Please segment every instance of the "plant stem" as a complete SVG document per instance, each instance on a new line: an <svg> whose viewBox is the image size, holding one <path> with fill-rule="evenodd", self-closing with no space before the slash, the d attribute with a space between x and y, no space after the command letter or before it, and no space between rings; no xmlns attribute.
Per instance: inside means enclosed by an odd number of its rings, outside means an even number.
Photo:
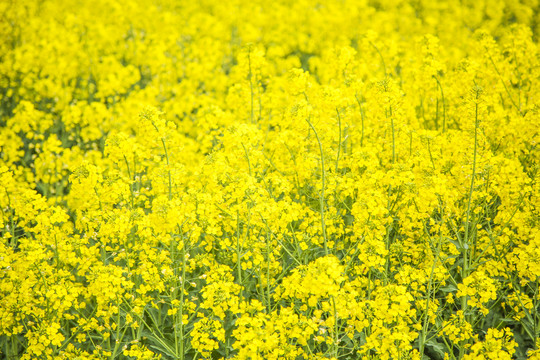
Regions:
<svg viewBox="0 0 540 360"><path fill-rule="evenodd" d="M338 144L338 148L336 162L336 166L335 171L337 175L338 172L338 165L341 151L342 139L342 132L341 127L342 127L340 114L338 109L336 108L337 115L338 119L339 135Z"/></svg>
<svg viewBox="0 0 540 360"><path fill-rule="evenodd" d="M315 128L308 117L306 120L309 125L314 132L318 143L320 152L321 160L321 166L322 188L320 194L320 204L321 222L323 237L324 245L324 249L325 255L328 255L327 240L326 228L325 223L324 207L325 191L325 172L324 155L321 141Z"/></svg>
<svg viewBox="0 0 540 360"><path fill-rule="evenodd" d="M248 78L250 86L251 100L250 105L251 103L250 119L252 124L254 121L254 94L252 77L251 62L251 47L249 47L248 54L248 63L249 69Z"/></svg>
<svg viewBox="0 0 540 360"><path fill-rule="evenodd" d="M442 86L437 76L434 76L435 79L440 90L442 99L443 117L442 132L445 133L446 129L446 111L445 98Z"/></svg>
<svg viewBox="0 0 540 360"><path fill-rule="evenodd" d="M169 157L167 149L165 142L163 138L161 138L161 140L164 150L166 158L167 167L168 177L168 199L171 200L172 200L172 182L170 166Z"/></svg>
<svg viewBox="0 0 540 360"><path fill-rule="evenodd" d="M356 94L355 97L359 106L361 117L361 147L363 147L364 137L364 127L365 113L362 105L360 100Z"/></svg>
<svg viewBox="0 0 540 360"><path fill-rule="evenodd" d="M470 217L470 213L476 173L477 149L477 143L478 127L479 123L478 118L478 109L480 90L476 85L475 88L475 118L474 141L474 145L473 164L467 209L465 222L464 226L465 234L462 245L463 258L462 273L462 280L469 276L470 269L469 266L469 253L470 249L469 242L469 235L470 225L469 221ZM467 301L467 296L463 296L461 300L461 307L465 319L467 319L466 311L468 306ZM462 359L464 354L465 349L462 345L459 352L459 358Z"/></svg>
<svg viewBox="0 0 540 360"><path fill-rule="evenodd" d="M387 119L389 116L391 121L392 141L392 164L395 164L396 157L395 150L395 134L394 119L392 113L392 108L391 106L387 112Z"/></svg>

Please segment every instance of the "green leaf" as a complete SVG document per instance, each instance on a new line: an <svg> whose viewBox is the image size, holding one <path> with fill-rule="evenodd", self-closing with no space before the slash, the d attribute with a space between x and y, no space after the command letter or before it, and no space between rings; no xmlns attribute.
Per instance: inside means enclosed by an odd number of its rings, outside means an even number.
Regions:
<svg viewBox="0 0 540 360"><path fill-rule="evenodd" d="M426 343L426 347L430 350L427 351L430 353L431 357L424 355L425 360L426 359L434 359L433 356L436 356L435 360L436 359L444 359L444 356L446 352L446 348L445 348L444 344L437 342L436 339L431 339Z"/></svg>
<svg viewBox="0 0 540 360"><path fill-rule="evenodd" d="M445 293L449 293L457 291L459 289L454 285L451 284L444 287L441 287L440 290L441 291Z"/></svg>

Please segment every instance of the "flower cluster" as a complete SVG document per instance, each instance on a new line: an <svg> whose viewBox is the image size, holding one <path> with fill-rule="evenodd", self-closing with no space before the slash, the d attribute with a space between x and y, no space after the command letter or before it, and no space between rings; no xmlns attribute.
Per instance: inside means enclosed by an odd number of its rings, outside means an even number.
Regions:
<svg viewBox="0 0 540 360"><path fill-rule="evenodd" d="M214 1L22 0L0 2L0 285L0 358L13 359L419 359L537 359L540 353L540 73L540 2L533 0L432 1L428 0Z"/></svg>

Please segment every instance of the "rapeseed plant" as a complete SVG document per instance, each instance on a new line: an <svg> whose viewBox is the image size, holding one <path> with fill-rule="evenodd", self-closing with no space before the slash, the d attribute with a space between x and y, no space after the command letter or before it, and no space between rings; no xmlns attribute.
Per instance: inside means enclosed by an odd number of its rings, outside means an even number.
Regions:
<svg viewBox="0 0 540 360"><path fill-rule="evenodd" d="M22 0L0 3L0 252L0 357L10 359L537 359L540 353L540 152L538 27L540 10L538 1L324 1L180 2L168 0L137 1Z"/></svg>

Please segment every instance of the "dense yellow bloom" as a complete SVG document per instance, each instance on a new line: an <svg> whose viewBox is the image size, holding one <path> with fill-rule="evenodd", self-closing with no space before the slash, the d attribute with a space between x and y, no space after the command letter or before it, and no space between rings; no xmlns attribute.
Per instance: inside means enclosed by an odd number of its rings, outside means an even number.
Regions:
<svg viewBox="0 0 540 360"><path fill-rule="evenodd" d="M540 3L535 0L433 1L429 0L213 1L22 0L0 2L0 204L0 357L28 359L312 359L537 358L539 353L540 305L540 59L538 49Z"/></svg>
<svg viewBox="0 0 540 360"><path fill-rule="evenodd" d="M488 310L485 306L489 301L497 299L495 282L492 279L488 278L484 272L480 271L476 271L465 279L464 278L463 284L459 284L456 296L461 297L466 297L471 306L478 307L483 314L487 316Z"/></svg>
<svg viewBox="0 0 540 360"><path fill-rule="evenodd" d="M484 341L474 344L471 348L471 353L465 356L464 359L511 359L517 345L515 341L512 338L512 333L510 329L506 328L501 330L493 329L488 329L486 336Z"/></svg>

